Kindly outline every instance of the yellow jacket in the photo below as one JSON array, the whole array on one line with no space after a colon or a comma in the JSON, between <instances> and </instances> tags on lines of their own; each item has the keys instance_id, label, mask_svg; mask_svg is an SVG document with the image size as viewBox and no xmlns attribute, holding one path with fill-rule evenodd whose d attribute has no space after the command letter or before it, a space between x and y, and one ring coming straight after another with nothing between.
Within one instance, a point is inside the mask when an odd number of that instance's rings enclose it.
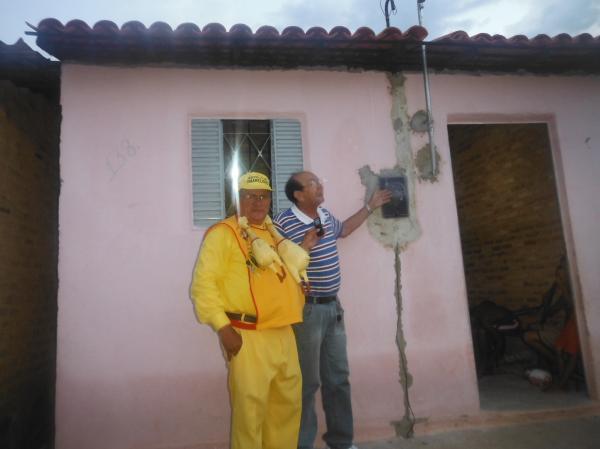
<instances>
[{"instance_id":1,"label":"yellow jacket","mask_svg":"<svg viewBox=\"0 0 600 449\"><path fill-rule=\"evenodd\" d=\"M278 274L269 269L257 267L253 264L248 242L241 233L236 216L232 216L209 228L206 232L194 270L190 292L198 320L209 325L216 331L229 324L239 327L262 329L280 327L302 321L302 309L305 300L300 287L283 266ZM226 312L249 314L257 317L256 326L243 323L231 322ZM276 246L265 226L251 226L254 232L272 246Z\"/></svg>"}]
</instances>

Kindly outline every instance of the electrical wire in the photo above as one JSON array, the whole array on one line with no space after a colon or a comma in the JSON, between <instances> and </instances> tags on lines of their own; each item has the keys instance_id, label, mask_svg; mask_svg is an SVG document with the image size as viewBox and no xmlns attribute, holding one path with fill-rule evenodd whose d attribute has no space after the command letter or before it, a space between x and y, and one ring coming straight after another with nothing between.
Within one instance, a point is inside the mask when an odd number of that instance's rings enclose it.
<instances>
[{"instance_id":1,"label":"electrical wire","mask_svg":"<svg viewBox=\"0 0 600 449\"><path fill-rule=\"evenodd\" d=\"M397 9L395 5L394 0L385 0L385 6L382 6L382 0L379 0L380 8L382 12L384 15L386 22L386 27L390 26L389 18L390 14L388 11L388 7L391 2L391 14L394 15L397 13Z\"/></svg>"}]
</instances>

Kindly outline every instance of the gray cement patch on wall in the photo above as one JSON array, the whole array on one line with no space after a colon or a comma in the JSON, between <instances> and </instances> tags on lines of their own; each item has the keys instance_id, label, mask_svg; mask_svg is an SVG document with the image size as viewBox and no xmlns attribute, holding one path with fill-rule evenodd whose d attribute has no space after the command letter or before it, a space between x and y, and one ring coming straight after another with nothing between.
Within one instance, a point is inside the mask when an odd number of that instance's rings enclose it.
<instances>
[{"instance_id":1,"label":"gray cement patch on wall","mask_svg":"<svg viewBox=\"0 0 600 449\"><path fill-rule=\"evenodd\" d=\"M369 199L378 186L378 176L406 176L409 199L409 217L404 218L384 219L380 208L369 216L367 224L370 234L383 245L388 248L404 248L419 237L421 233L417 218L415 196L415 184L416 172L410 142L410 136L409 117L404 86L405 78L399 74L390 74L388 78L390 83L390 93L392 97L392 106L390 117L395 132L395 153L397 162L395 167L382 170L377 174L367 165L359 169L359 175L362 183L366 188L366 199Z\"/></svg>"},{"instance_id":2,"label":"gray cement patch on wall","mask_svg":"<svg viewBox=\"0 0 600 449\"><path fill-rule=\"evenodd\" d=\"M411 148L411 132L404 84L405 78L400 74L389 74L390 92L392 99L392 108L390 114L391 123L395 134L395 148L396 164L393 168L383 169L378 173L374 173L371 168L367 165L359 169L359 175L362 183L366 189L365 199L368 200L379 185L379 176L405 176L409 199L409 216L401 218L383 218L381 207L369 216L367 224L370 234L385 247L394 249L395 280L394 293L398 318L397 322L396 343L399 354L399 382L403 390L404 402L404 415L402 419L394 423L397 434L406 438L412 436L415 420L410 404L409 389L412 384L412 376L409 370L406 355L407 342L404 336L402 318L403 301L401 287L401 266L400 253L408 245L420 237L421 231L417 218L415 194L415 181L417 174Z\"/></svg>"},{"instance_id":3,"label":"gray cement patch on wall","mask_svg":"<svg viewBox=\"0 0 600 449\"><path fill-rule=\"evenodd\" d=\"M419 180L425 181L436 182L437 180L437 174L432 174L431 154L429 142L420 148L417 152L415 159L415 163L417 170L419 174ZM436 149L435 154L438 170L439 172L440 156Z\"/></svg>"}]
</instances>

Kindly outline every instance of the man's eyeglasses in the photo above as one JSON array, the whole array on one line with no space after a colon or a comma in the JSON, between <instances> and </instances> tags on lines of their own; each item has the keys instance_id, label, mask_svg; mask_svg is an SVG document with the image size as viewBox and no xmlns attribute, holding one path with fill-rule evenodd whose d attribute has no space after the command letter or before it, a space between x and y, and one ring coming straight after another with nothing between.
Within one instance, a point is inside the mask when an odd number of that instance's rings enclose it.
<instances>
[{"instance_id":1,"label":"man's eyeglasses","mask_svg":"<svg viewBox=\"0 0 600 449\"><path fill-rule=\"evenodd\" d=\"M252 201L254 202L257 201L264 201L271 200L271 194L258 194L246 193L242 195L243 200Z\"/></svg>"}]
</instances>

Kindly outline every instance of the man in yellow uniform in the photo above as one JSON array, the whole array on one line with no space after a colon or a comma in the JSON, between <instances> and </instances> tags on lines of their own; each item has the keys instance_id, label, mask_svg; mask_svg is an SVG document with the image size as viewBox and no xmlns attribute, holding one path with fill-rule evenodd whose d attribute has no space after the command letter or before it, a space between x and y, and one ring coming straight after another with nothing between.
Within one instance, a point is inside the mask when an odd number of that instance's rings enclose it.
<instances>
[{"instance_id":1,"label":"man in yellow uniform","mask_svg":"<svg viewBox=\"0 0 600 449\"><path fill-rule=\"evenodd\" d=\"M262 267L255 240L261 239L272 248L276 247L274 238L265 223L271 204L271 189L268 178L264 174L249 172L239 179L239 216L232 216L209 228L206 232L195 267L190 291L197 318L212 327L218 334L220 342L228 360L228 381L231 405L231 449L296 449L298 437L301 408L301 377L295 339L291 324L301 321L304 298L300 287L283 264Z\"/></svg>"}]
</instances>

